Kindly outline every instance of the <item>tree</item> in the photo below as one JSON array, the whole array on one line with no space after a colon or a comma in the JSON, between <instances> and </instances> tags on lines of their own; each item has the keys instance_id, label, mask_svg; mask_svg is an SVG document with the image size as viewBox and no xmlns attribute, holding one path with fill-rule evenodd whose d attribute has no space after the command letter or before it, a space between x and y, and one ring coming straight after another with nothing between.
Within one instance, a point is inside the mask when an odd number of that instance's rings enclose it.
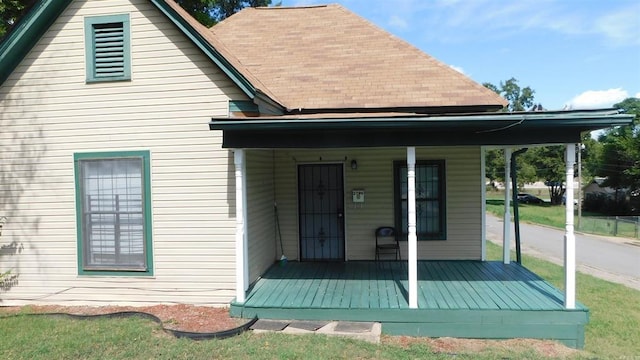
<instances>
[{"instance_id":1,"label":"tree","mask_svg":"<svg viewBox=\"0 0 640 360\"><path fill-rule=\"evenodd\" d=\"M505 112L510 111L524 111L534 105L534 93L536 92L529 87L521 88L518 84L518 80L513 77L505 81L500 81L499 86L486 82L482 85L502 96L509 101L509 105L501 110ZM492 185L497 181L504 182L504 150L496 149L494 150L487 150L486 154L485 163L486 174ZM518 186L523 187L525 183L533 182L537 180L534 168L519 156L518 167Z\"/></svg>"},{"instance_id":2,"label":"tree","mask_svg":"<svg viewBox=\"0 0 640 360\"><path fill-rule=\"evenodd\" d=\"M212 26L246 7L254 7L267 6L271 4L271 0L177 0L176 2L201 23L208 27Z\"/></svg>"},{"instance_id":3,"label":"tree","mask_svg":"<svg viewBox=\"0 0 640 360\"><path fill-rule=\"evenodd\" d=\"M558 145L556 146L551 146L537 147L530 149L527 155L527 161L535 168L538 179L542 179L549 190L550 201L552 205L558 205L562 204L562 198L565 193L565 184L564 180L566 173L566 167L564 159L565 150L565 146Z\"/></svg>"},{"instance_id":4,"label":"tree","mask_svg":"<svg viewBox=\"0 0 640 360\"><path fill-rule=\"evenodd\" d=\"M0 41L5 36L26 10L30 8L36 1L34 0L0 0Z\"/></svg>"},{"instance_id":5,"label":"tree","mask_svg":"<svg viewBox=\"0 0 640 360\"><path fill-rule=\"evenodd\" d=\"M518 84L518 80L513 77L503 82L500 82L499 87L491 83L483 83L484 86L505 98L509 103L507 107L502 110L511 112L516 111L522 111L533 110L531 106L534 106L534 97L535 91L529 87L521 88Z\"/></svg>"},{"instance_id":6,"label":"tree","mask_svg":"<svg viewBox=\"0 0 640 360\"><path fill-rule=\"evenodd\" d=\"M603 147L597 174L606 178L603 185L619 190L624 189L628 189L631 194L640 193L640 99L636 98L628 98L623 101L614 105L614 107L623 110L629 114L635 114L635 118L632 125L628 126L616 127L605 132L599 139Z\"/></svg>"}]
</instances>

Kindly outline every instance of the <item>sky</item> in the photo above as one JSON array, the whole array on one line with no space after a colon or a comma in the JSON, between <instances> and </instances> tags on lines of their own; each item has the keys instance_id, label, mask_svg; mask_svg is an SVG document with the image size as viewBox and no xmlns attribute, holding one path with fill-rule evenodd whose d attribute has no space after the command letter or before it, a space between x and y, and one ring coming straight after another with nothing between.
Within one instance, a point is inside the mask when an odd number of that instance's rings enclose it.
<instances>
[{"instance_id":1,"label":"sky","mask_svg":"<svg viewBox=\"0 0 640 360\"><path fill-rule=\"evenodd\" d=\"M522 88L528 86L535 91L535 103L540 103L546 110L606 108L628 97L640 97L640 1L636 0L375 0L282 0L282 6L299 6L332 3L339 4L468 76L479 83L489 82L497 85L501 82L515 77Z\"/></svg>"}]
</instances>

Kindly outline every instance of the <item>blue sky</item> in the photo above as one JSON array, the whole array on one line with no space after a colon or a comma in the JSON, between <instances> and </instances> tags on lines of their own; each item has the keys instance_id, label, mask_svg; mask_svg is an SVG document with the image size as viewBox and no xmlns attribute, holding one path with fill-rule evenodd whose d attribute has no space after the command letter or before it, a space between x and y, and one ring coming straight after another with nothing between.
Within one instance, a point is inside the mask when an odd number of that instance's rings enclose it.
<instances>
[{"instance_id":1,"label":"blue sky","mask_svg":"<svg viewBox=\"0 0 640 360\"><path fill-rule=\"evenodd\" d=\"M628 97L640 97L640 1L635 0L433 0L332 0L390 32L479 82L490 82L495 84L513 77L519 80L520 87L530 86L535 91L536 103L541 103L547 110L608 107ZM327 1L305 0L283 0L282 6L296 6L328 3Z\"/></svg>"}]
</instances>

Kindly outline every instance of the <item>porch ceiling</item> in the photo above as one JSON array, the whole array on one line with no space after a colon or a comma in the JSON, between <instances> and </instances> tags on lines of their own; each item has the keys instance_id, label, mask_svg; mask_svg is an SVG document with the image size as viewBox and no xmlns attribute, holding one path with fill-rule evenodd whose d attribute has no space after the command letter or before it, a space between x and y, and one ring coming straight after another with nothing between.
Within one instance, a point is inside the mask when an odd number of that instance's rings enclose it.
<instances>
[{"instance_id":1,"label":"porch ceiling","mask_svg":"<svg viewBox=\"0 0 640 360\"><path fill-rule=\"evenodd\" d=\"M333 114L243 118L214 118L209 124L211 130L223 130L223 146L229 148L320 148L343 147L412 146L467 145L518 145L564 143L580 143L580 133L614 126L625 125L632 123L633 116L621 114L615 109L606 110L543 112L460 114L454 115L428 116L423 114L385 115L373 114Z\"/></svg>"}]
</instances>

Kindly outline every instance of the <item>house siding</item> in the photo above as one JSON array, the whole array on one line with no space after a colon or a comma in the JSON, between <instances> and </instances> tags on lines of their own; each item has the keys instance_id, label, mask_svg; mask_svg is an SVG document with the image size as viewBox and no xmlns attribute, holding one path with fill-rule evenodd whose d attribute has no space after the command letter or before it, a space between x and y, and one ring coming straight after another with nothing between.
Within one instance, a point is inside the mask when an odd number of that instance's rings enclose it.
<instances>
[{"instance_id":1,"label":"house siding","mask_svg":"<svg viewBox=\"0 0 640 360\"><path fill-rule=\"evenodd\" d=\"M247 197L248 207L247 211L249 275L249 281L253 282L267 270L273 264L277 257L276 252L278 248L275 236L275 227L273 173L273 150L251 150L246 153L247 171Z\"/></svg>"},{"instance_id":2,"label":"house siding","mask_svg":"<svg viewBox=\"0 0 640 360\"><path fill-rule=\"evenodd\" d=\"M0 88L0 217L7 217L1 236L0 272L11 270L16 277L9 287L0 291L0 302L4 305L32 303L102 304L109 303L185 303L219 305L227 304L235 294L235 256L234 251L235 213L232 153L221 147L222 132L207 130L211 116L227 116L229 100L248 100L236 86L148 1L105 0L101 1L74 1L63 13ZM73 153L128 150L149 150L151 155L151 182L154 277L78 276L77 259ZM129 13L131 18L132 80L86 84L83 17Z\"/></svg>"},{"instance_id":3,"label":"house siding","mask_svg":"<svg viewBox=\"0 0 640 360\"><path fill-rule=\"evenodd\" d=\"M374 229L380 226L394 226L394 203L393 162L406 160L406 148L373 148L369 149L292 150L276 150L276 200L280 209L282 230L285 253L290 259L298 258L297 187L296 168L298 164L309 163L345 163L345 188L346 256L348 260L362 260L373 259L375 255ZM480 147L421 147L416 149L417 160L445 160L446 182L446 241L418 241L418 259L481 259L481 243L482 221L481 193L477 191L481 176ZM365 203L361 205L352 203L351 194L352 189L365 189ZM406 259L407 255L406 242L401 242L402 256ZM354 171L349 165L352 159L357 159L358 169Z\"/></svg>"}]
</instances>

